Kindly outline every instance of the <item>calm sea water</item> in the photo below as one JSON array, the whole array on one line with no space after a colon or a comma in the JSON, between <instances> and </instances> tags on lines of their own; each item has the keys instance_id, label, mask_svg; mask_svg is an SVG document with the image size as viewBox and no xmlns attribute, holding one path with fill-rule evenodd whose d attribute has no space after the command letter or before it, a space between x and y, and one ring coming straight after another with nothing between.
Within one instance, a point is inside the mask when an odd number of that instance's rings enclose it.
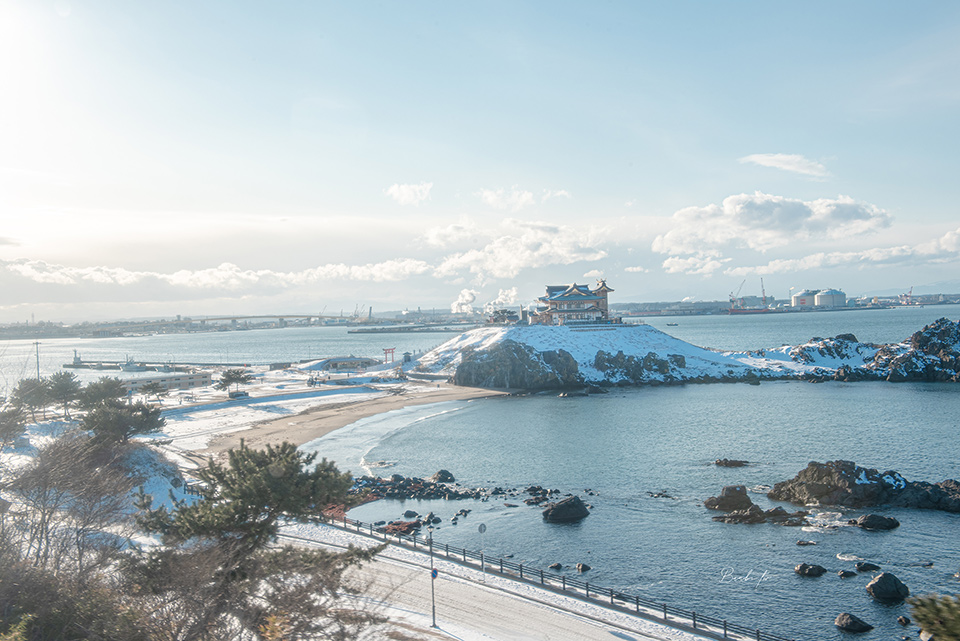
<instances>
[{"instance_id":1,"label":"calm sea water","mask_svg":"<svg viewBox=\"0 0 960 641\"><path fill-rule=\"evenodd\" d=\"M361 462L388 461L393 465L375 471L425 477L445 467L467 486L525 487L534 484L582 494L589 487L593 514L576 525L545 524L534 507L505 508L502 502L378 502L353 510L352 516L368 521L399 518L404 510L434 511L446 521L435 535L437 542L484 550L491 556L514 554L513 560L538 569L557 561L568 567L582 561L592 566L586 580L800 639L841 639L832 622L838 613L848 610L878 627L861 639L888 639L902 631L894 619L908 608L875 604L864 591L869 575L841 581L835 572L852 567L851 555L872 561L897 574L916 593L958 591L960 515L908 510L877 510L897 517L903 526L889 533L871 533L848 527L807 531L767 524L749 526L714 523L700 502L729 484L744 483L756 490L752 500L769 508L763 487L791 477L812 460L850 459L867 466L899 471L912 480L960 479L960 387L944 384L818 384L783 382L757 386L724 384L621 390L588 398L562 399L549 395L435 404L372 417L307 445L356 473L366 472ZM427 349L445 340L447 335L350 335L342 328L289 328L277 330L115 339L41 341L41 367L47 374L71 359L75 348L88 360L121 360L127 355L139 360L262 363L347 354L377 356L388 346L400 352ZM694 344L721 349L755 349L848 332L870 342L898 342L938 317L960 317L957 307L764 316L647 319L648 323ZM28 341L0 343L0 368L8 384L34 368L34 346ZM818 563L832 572L817 579L801 579L791 569L801 562ZM718 457L748 459L751 467L720 469L710 463ZM824 523L839 525L859 512L819 514ZM448 518L464 506L473 512L454 526ZM796 547L797 539L815 540L817 546ZM476 528L481 522L488 526L482 539ZM661 491L672 498L651 497ZM750 574L751 581L732 580Z\"/></svg>"}]
</instances>

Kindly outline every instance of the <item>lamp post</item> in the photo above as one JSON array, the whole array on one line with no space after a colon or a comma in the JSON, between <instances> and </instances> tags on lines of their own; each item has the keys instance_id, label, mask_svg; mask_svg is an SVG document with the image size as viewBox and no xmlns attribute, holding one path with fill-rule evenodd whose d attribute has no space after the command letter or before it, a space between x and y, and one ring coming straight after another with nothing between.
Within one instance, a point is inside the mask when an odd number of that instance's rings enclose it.
<instances>
[{"instance_id":1,"label":"lamp post","mask_svg":"<svg viewBox=\"0 0 960 641\"><path fill-rule=\"evenodd\" d=\"M435 591L434 584L437 574L436 570L434 569L433 556L433 541L432 534L434 529L432 525L428 525L428 541L429 545L430 567L431 604L432 608L432 628L437 628L436 619Z\"/></svg>"}]
</instances>

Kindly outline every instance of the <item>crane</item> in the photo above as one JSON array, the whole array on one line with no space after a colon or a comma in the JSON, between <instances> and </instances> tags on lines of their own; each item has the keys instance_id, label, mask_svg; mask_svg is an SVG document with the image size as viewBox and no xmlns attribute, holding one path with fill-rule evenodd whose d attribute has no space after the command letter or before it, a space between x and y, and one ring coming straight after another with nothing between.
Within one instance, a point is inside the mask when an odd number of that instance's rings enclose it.
<instances>
[{"instance_id":1,"label":"crane","mask_svg":"<svg viewBox=\"0 0 960 641\"><path fill-rule=\"evenodd\" d=\"M731 309L738 307L738 302L740 293L746 281L745 278L735 293L731 292L730 295ZM743 307L742 306L742 302L739 306Z\"/></svg>"}]
</instances>

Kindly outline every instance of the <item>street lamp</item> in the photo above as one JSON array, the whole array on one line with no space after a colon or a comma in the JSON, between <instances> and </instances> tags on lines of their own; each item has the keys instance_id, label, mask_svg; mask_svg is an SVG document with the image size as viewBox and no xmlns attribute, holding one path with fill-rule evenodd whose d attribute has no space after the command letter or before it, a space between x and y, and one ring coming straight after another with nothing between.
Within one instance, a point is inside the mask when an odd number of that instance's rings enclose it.
<instances>
[{"instance_id":1,"label":"street lamp","mask_svg":"<svg viewBox=\"0 0 960 641\"><path fill-rule=\"evenodd\" d=\"M432 628L437 628L436 619L435 591L434 587L434 583L437 576L437 572L434 568L433 557L433 540L432 535L434 529L432 525L428 525L428 541L429 545L430 567L431 604L432 608Z\"/></svg>"}]
</instances>

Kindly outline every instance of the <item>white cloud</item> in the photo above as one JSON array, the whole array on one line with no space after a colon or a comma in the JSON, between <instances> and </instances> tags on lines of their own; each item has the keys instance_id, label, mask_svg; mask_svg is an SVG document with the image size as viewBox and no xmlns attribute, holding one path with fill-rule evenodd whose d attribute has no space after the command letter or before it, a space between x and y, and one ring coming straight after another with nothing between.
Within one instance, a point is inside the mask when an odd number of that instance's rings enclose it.
<instances>
[{"instance_id":1,"label":"white cloud","mask_svg":"<svg viewBox=\"0 0 960 641\"><path fill-rule=\"evenodd\" d=\"M472 303L475 302L479 292L471 289L462 289L457 300L451 304L451 313L458 314L468 314L473 313Z\"/></svg>"},{"instance_id":2,"label":"white cloud","mask_svg":"<svg viewBox=\"0 0 960 641\"><path fill-rule=\"evenodd\" d=\"M948 232L939 238L913 246L903 245L899 246L872 248L864 250L847 252L820 252L793 259L776 259L762 265L737 267L726 270L727 274L737 276L791 273L808 270L839 267L860 269L865 268L891 265L934 264L960 260L960 227L956 230Z\"/></svg>"},{"instance_id":3,"label":"white cloud","mask_svg":"<svg viewBox=\"0 0 960 641\"><path fill-rule=\"evenodd\" d=\"M181 270L171 273L137 271L99 266L79 268L47 263L43 261L8 261L0 264L4 270L36 283L72 286L86 284L125 286L138 285L149 281L187 289L213 289L233 291L263 287L279 290L306 284L313 284L329 279L382 282L398 281L427 272L433 268L423 261L411 259L399 259L364 265L328 264L297 272L278 272L270 270L245 270L227 262L216 267L198 270Z\"/></svg>"},{"instance_id":4,"label":"white cloud","mask_svg":"<svg viewBox=\"0 0 960 641\"><path fill-rule=\"evenodd\" d=\"M649 273L650 270L645 268L641 266L633 266L627 267L624 271L628 273Z\"/></svg>"},{"instance_id":5,"label":"white cloud","mask_svg":"<svg viewBox=\"0 0 960 641\"><path fill-rule=\"evenodd\" d=\"M583 278L592 279L602 279L604 275L604 271L595 269L587 272L583 274Z\"/></svg>"},{"instance_id":6,"label":"white cloud","mask_svg":"<svg viewBox=\"0 0 960 641\"><path fill-rule=\"evenodd\" d=\"M464 242L476 241L481 236L481 232L477 225L468 219L464 218L459 222L443 227L436 227L428 229L424 232L423 239L425 243L433 247L444 248L449 247Z\"/></svg>"},{"instance_id":7,"label":"white cloud","mask_svg":"<svg viewBox=\"0 0 960 641\"><path fill-rule=\"evenodd\" d=\"M541 202L545 202L550 199L560 198L571 199L572 195L566 190L561 189L556 191L544 190L541 198Z\"/></svg>"},{"instance_id":8,"label":"white cloud","mask_svg":"<svg viewBox=\"0 0 960 641\"><path fill-rule=\"evenodd\" d=\"M444 258L437 267L436 274L441 277L452 276L466 270L475 275L482 283L487 277L502 278L512 278L525 269L558 264L565 265L581 261L594 261L607 257L606 251L598 248L601 230L595 229L582 230L547 223L506 220L503 224L507 232L492 239L484 247L450 255Z\"/></svg>"},{"instance_id":9,"label":"white cloud","mask_svg":"<svg viewBox=\"0 0 960 641\"><path fill-rule=\"evenodd\" d=\"M719 205L713 204L702 207L690 207L679 210L671 217L672 229L654 239L652 247L655 252L671 254L695 254L707 248L742 247L762 251L813 238L846 238L874 231L889 225L891 218L886 212L871 204L857 202L846 196L839 196L835 199L823 199L804 201L756 192L729 196Z\"/></svg>"},{"instance_id":10,"label":"white cloud","mask_svg":"<svg viewBox=\"0 0 960 641\"><path fill-rule=\"evenodd\" d=\"M671 274L689 274L709 276L722 267L724 262L728 262L732 259L726 258L720 258L718 254L714 253L700 253L694 256L684 258L676 257L670 257L663 262L662 266L666 273Z\"/></svg>"},{"instance_id":11,"label":"white cloud","mask_svg":"<svg viewBox=\"0 0 960 641\"><path fill-rule=\"evenodd\" d=\"M738 159L742 163L750 163L819 178L824 178L830 175L825 166L818 162L810 160L799 154L778 154L753 154Z\"/></svg>"},{"instance_id":12,"label":"white cloud","mask_svg":"<svg viewBox=\"0 0 960 641\"><path fill-rule=\"evenodd\" d=\"M430 199L430 192L433 186L433 182L425 182L417 184L394 184L384 192L402 205L418 205L422 202Z\"/></svg>"},{"instance_id":13,"label":"white cloud","mask_svg":"<svg viewBox=\"0 0 960 641\"><path fill-rule=\"evenodd\" d=\"M496 190L486 189L482 189L475 194L486 204L497 209L508 210L515 213L525 207L535 204L535 200L532 192L521 190L515 185L509 191L501 188Z\"/></svg>"}]
</instances>

